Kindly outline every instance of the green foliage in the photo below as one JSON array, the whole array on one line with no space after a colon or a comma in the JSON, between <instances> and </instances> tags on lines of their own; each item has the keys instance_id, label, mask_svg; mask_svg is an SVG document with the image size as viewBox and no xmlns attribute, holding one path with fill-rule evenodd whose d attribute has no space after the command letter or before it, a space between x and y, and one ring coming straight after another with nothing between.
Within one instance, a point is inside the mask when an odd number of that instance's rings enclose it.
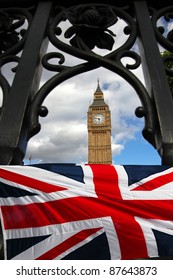
<instances>
[{"instance_id":1,"label":"green foliage","mask_svg":"<svg viewBox=\"0 0 173 280\"><path fill-rule=\"evenodd\" d=\"M161 56L162 56L166 71L169 85L171 91L173 94L173 53L172 53L168 51L163 51L165 52L161 52Z\"/></svg>"}]
</instances>

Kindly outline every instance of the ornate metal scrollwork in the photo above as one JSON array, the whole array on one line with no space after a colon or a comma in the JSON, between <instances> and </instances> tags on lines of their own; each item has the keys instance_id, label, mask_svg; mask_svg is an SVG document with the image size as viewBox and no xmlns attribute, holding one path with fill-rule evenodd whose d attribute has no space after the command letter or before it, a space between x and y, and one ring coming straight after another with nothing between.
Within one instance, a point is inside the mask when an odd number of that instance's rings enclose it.
<instances>
[{"instance_id":1,"label":"ornate metal scrollwork","mask_svg":"<svg viewBox=\"0 0 173 280\"><path fill-rule=\"evenodd\" d=\"M169 6L153 12L152 18L153 28L154 28L158 43L160 43L162 47L171 52L173 52L173 28L169 29L171 30L166 30L165 27L165 25L163 21L167 22L167 23L173 20L173 6ZM163 19L161 22L161 18Z\"/></svg>"},{"instance_id":2,"label":"ornate metal scrollwork","mask_svg":"<svg viewBox=\"0 0 173 280\"><path fill-rule=\"evenodd\" d=\"M32 15L31 14L27 9L17 8L7 8L0 11L0 57L19 53L22 49L27 35L26 32L26 28L25 21L27 21L28 27L30 24L32 19Z\"/></svg>"},{"instance_id":3,"label":"ornate metal scrollwork","mask_svg":"<svg viewBox=\"0 0 173 280\"><path fill-rule=\"evenodd\" d=\"M2 90L3 96L2 105L1 109L2 108L0 112L1 113L3 108L5 106L8 96L10 88L10 85L8 81L4 76L1 71L1 68L7 63L12 62L19 63L20 59L18 56L8 55L10 56L4 57L0 60L0 85ZM16 71L16 67L12 69L10 69L14 72ZM0 113L0 117L1 115Z\"/></svg>"},{"instance_id":4,"label":"ornate metal scrollwork","mask_svg":"<svg viewBox=\"0 0 173 280\"><path fill-rule=\"evenodd\" d=\"M83 46L87 46L90 49L94 49L94 47L99 47L97 48L112 50L114 42L114 38L116 35L108 28L114 24L118 21L117 15L111 7L107 6L108 7L98 6L98 7L93 5L89 6L83 5L85 6L79 6L71 10L67 11L66 15L68 20L73 25L68 28L64 35L66 39L67 38L72 38L69 43L73 46L77 48L83 49Z\"/></svg>"},{"instance_id":5,"label":"ornate metal scrollwork","mask_svg":"<svg viewBox=\"0 0 173 280\"><path fill-rule=\"evenodd\" d=\"M171 24L173 21L173 6L168 6L170 7L163 8L158 11L154 11L153 13L152 20L153 25L157 39L158 43L166 50L162 53L161 53L166 73L168 78L168 82L170 87L171 92L173 93L173 81L172 83L173 72L172 68L173 62L173 29Z\"/></svg>"},{"instance_id":6,"label":"ornate metal scrollwork","mask_svg":"<svg viewBox=\"0 0 173 280\"><path fill-rule=\"evenodd\" d=\"M17 32L13 30L13 26L12 25L13 19L10 17L4 12L0 11L0 53L1 53L7 50L17 43L19 41L19 37Z\"/></svg>"},{"instance_id":7,"label":"ornate metal scrollwork","mask_svg":"<svg viewBox=\"0 0 173 280\"><path fill-rule=\"evenodd\" d=\"M51 43L59 50L80 59L81 59L87 62L77 64L74 66L66 66L63 53L57 52L48 53L43 58L43 66L48 70L57 72L54 76L43 85L33 99L28 116L29 116L28 120L30 124L30 137L39 132L40 128L39 120L40 110L46 114L45 108L42 107L42 103L50 92L57 86L64 81L79 74L95 69L99 67L103 67L114 72L124 78L135 90L141 100L142 106L136 110L136 115L139 117L145 117L145 127L143 131L143 135L148 141L154 145L154 126L155 128L152 104L151 100L144 86L134 74L129 70L136 69L141 63L140 57L137 53L131 50L137 38L137 30L135 22L128 12L127 7L125 9L121 9L106 5L93 4L91 5L81 5L72 7L68 9L60 8L58 7L55 15L48 29L48 36ZM121 20L125 21L125 26L123 26L122 31L127 37L124 43L120 47L115 48L114 43L116 40L116 29L112 31L111 27L116 24ZM135 63L125 65L121 62L123 57L129 57L133 59ZM105 49L111 51L111 52L103 56L96 52L95 46L98 49ZM60 24L64 21L70 23L64 32L63 31ZM59 59L59 64L52 64L49 60L53 58ZM69 39L68 43L65 39Z\"/></svg>"},{"instance_id":8,"label":"ornate metal scrollwork","mask_svg":"<svg viewBox=\"0 0 173 280\"><path fill-rule=\"evenodd\" d=\"M1 69L5 65L9 63L16 63L18 64L20 60L20 56L17 56L23 48L25 40L27 36L26 28L30 25L32 19L32 15L27 9L17 8L7 8L0 11L0 85L2 92L3 99L1 108L0 113L0 117L2 112L4 106L5 106L8 95L10 88L9 82L2 73ZM11 70L15 73L17 67L13 67Z\"/></svg>"}]
</instances>

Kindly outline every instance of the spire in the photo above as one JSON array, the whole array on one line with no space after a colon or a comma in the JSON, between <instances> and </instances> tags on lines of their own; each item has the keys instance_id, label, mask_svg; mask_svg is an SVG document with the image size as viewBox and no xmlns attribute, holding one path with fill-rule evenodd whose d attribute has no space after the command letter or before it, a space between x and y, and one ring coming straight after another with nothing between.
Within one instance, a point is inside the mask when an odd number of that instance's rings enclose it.
<instances>
[{"instance_id":1,"label":"spire","mask_svg":"<svg viewBox=\"0 0 173 280\"><path fill-rule=\"evenodd\" d=\"M93 103L89 106L91 107L100 106L107 106L107 105L104 100L104 95L100 87L99 80L98 78L97 83L97 87L95 92L94 93Z\"/></svg>"},{"instance_id":2,"label":"spire","mask_svg":"<svg viewBox=\"0 0 173 280\"><path fill-rule=\"evenodd\" d=\"M96 90L94 94L94 100L97 99L104 99L104 96L102 91L100 87L99 80L98 78L97 82L97 86Z\"/></svg>"},{"instance_id":3,"label":"spire","mask_svg":"<svg viewBox=\"0 0 173 280\"><path fill-rule=\"evenodd\" d=\"M99 77L97 80L98 85L97 83L97 87L96 92L102 92L99 84Z\"/></svg>"}]
</instances>

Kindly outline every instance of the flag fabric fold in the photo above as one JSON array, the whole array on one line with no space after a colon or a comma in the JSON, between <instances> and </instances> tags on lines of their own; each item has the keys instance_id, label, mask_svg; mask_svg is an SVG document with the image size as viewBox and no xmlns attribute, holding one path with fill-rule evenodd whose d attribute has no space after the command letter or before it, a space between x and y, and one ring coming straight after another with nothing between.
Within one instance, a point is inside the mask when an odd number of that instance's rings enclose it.
<instances>
[{"instance_id":1,"label":"flag fabric fold","mask_svg":"<svg viewBox=\"0 0 173 280\"><path fill-rule=\"evenodd\" d=\"M96 164L90 165L60 164L40 164L28 166L0 166L0 207L5 259L16 260L25 260L64 259L68 260L107 259L139 259L143 258L173 256L173 168L165 166L101 165Z\"/></svg>"}]
</instances>

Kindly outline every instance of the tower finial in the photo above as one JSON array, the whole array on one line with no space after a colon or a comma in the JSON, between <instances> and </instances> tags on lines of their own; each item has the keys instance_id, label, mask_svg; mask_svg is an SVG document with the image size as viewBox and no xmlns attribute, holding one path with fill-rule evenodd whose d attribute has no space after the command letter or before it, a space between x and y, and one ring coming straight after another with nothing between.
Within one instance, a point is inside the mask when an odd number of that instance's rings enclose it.
<instances>
[{"instance_id":1,"label":"tower finial","mask_svg":"<svg viewBox=\"0 0 173 280\"><path fill-rule=\"evenodd\" d=\"M97 87L96 92L102 92L100 86L99 81L99 77L97 80Z\"/></svg>"}]
</instances>

